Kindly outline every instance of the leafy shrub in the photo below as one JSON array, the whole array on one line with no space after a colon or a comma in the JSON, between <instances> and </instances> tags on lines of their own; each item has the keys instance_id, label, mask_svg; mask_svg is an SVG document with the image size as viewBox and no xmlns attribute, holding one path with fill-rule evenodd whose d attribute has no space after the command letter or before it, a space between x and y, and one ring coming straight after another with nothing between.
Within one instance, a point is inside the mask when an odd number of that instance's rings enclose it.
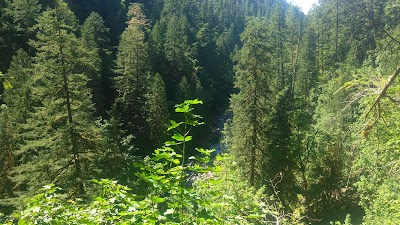
<instances>
[{"instance_id":1,"label":"leafy shrub","mask_svg":"<svg viewBox=\"0 0 400 225\"><path fill-rule=\"evenodd\" d=\"M196 149L200 155L189 157L189 163L185 160L186 144L193 138L189 135L192 128L202 124L200 116L193 113L193 105L202 104L200 100L188 100L176 107L175 111L184 115L184 122L171 121L171 126L167 129L174 131L171 141L166 142L161 148L155 150L152 156L135 165L139 172L135 175L149 185L144 193L137 193L133 190L114 181L105 179L93 181L99 188L99 193L88 200L78 199L70 199L66 193L53 185L45 186L42 191L28 202L24 210L16 213L8 220L8 224L93 224L214 224L269 224L278 222L282 224L300 224L300 214L286 215L278 201L272 197L268 197L263 194L264 189L256 190L238 176L238 169L232 158L224 156L217 157L216 166L212 166L210 158L212 150ZM189 182L188 176L195 177L194 182Z\"/></svg>"}]
</instances>

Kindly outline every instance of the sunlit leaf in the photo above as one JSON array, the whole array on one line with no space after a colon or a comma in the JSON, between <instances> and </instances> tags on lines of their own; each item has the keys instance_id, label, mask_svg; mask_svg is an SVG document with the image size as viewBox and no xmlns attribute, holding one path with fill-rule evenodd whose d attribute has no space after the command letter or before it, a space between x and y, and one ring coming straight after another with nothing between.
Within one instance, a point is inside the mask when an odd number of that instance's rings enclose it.
<instances>
[{"instance_id":1,"label":"sunlit leaf","mask_svg":"<svg viewBox=\"0 0 400 225\"><path fill-rule=\"evenodd\" d=\"M13 86L9 80L4 80L3 82L3 86L5 90L12 89L13 87Z\"/></svg>"},{"instance_id":2,"label":"sunlit leaf","mask_svg":"<svg viewBox=\"0 0 400 225\"><path fill-rule=\"evenodd\" d=\"M184 103L194 105L199 104L203 104L203 101L199 100L200 99L195 99L193 100L185 100Z\"/></svg>"},{"instance_id":3,"label":"sunlit leaf","mask_svg":"<svg viewBox=\"0 0 400 225\"><path fill-rule=\"evenodd\" d=\"M165 146L174 146L178 144L179 143L177 143L174 141L167 141L166 143L165 141Z\"/></svg>"},{"instance_id":4,"label":"sunlit leaf","mask_svg":"<svg viewBox=\"0 0 400 225\"><path fill-rule=\"evenodd\" d=\"M179 104L181 105L177 105L175 111L175 112L180 113L187 113L191 111L191 109L188 104Z\"/></svg>"},{"instance_id":5,"label":"sunlit leaf","mask_svg":"<svg viewBox=\"0 0 400 225\"><path fill-rule=\"evenodd\" d=\"M152 199L153 202L157 203L161 203L165 201L165 198L157 197L158 196L153 196Z\"/></svg>"},{"instance_id":6,"label":"sunlit leaf","mask_svg":"<svg viewBox=\"0 0 400 225\"><path fill-rule=\"evenodd\" d=\"M174 213L174 209L167 209L165 213L164 211L164 216L169 215Z\"/></svg>"},{"instance_id":7,"label":"sunlit leaf","mask_svg":"<svg viewBox=\"0 0 400 225\"><path fill-rule=\"evenodd\" d=\"M182 122L177 123L176 121L172 120L170 122L171 125L168 127L168 131L174 129L178 127L182 124L184 123Z\"/></svg>"},{"instance_id":8,"label":"sunlit leaf","mask_svg":"<svg viewBox=\"0 0 400 225\"><path fill-rule=\"evenodd\" d=\"M256 214L252 214L248 216L247 217L247 218L252 219L258 219L264 217L261 215Z\"/></svg>"},{"instance_id":9,"label":"sunlit leaf","mask_svg":"<svg viewBox=\"0 0 400 225\"><path fill-rule=\"evenodd\" d=\"M179 134L174 134L171 138L176 140L179 141L184 141L185 139L185 137L183 135Z\"/></svg>"}]
</instances>

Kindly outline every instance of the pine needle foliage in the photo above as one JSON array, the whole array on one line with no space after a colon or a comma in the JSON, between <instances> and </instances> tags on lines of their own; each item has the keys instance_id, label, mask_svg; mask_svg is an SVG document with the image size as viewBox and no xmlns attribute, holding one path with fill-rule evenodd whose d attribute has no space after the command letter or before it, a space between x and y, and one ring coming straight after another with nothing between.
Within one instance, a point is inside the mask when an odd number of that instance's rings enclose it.
<instances>
[{"instance_id":1,"label":"pine needle foliage","mask_svg":"<svg viewBox=\"0 0 400 225\"><path fill-rule=\"evenodd\" d=\"M18 165L15 169L13 178L16 183L16 189L23 193L33 193L44 184L53 182L67 189L76 194L84 194L84 180L94 177L96 168L93 164L100 149L99 140L102 136L102 131L96 123L96 119L93 115L94 109L91 92L87 87L88 79L85 68L94 66L87 59L86 49L81 45L76 36L77 22L76 18L63 1L56 1L55 8L49 8L38 17L38 24L34 27L37 31L36 40L30 42L37 52L34 61L31 93L34 104L32 105L33 109L22 128L21 137L24 141L15 153Z\"/></svg>"}]
</instances>

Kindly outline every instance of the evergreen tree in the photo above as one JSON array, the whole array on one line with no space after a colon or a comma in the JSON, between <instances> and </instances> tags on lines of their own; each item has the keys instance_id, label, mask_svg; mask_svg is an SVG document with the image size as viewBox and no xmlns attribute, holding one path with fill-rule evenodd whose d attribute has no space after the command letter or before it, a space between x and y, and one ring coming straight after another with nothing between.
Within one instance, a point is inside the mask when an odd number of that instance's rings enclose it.
<instances>
[{"instance_id":1,"label":"evergreen tree","mask_svg":"<svg viewBox=\"0 0 400 225\"><path fill-rule=\"evenodd\" d=\"M13 0L8 3L7 7L4 11L5 15L4 15L7 19L7 36L9 37L8 44L7 42L8 47L7 51L10 56L14 55L19 48L23 49L32 55L34 51L29 45L28 42L29 40L34 38L35 33L33 27L36 23L36 19L41 11L41 5L38 0Z\"/></svg>"},{"instance_id":2,"label":"evergreen tree","mask_svg":"<svg viewBox=\"0 0 400 225\"><path fill-rule=\"evenodd\" d=\"M192 95L193 95L192 90L190 86L191 86L186 76L183 76L179 84L177 92L177 96L176 99L181 102L183 100L187 99L191 99Z\"/></svg>"},{"instance_id":3,"label":"evergreen tree","mask_svg":"<svg viewBox=\"0 0 400 225\"><path fill-rule=\"evenodd\" d=\"M10 20L6 13L7 6L9 5L9 2L5 0L0 0L0 53L1 51L0 58L0 72L4 72L8 69L9 63L13 54L14 53L10 53L10 52L12 45L11 39L12 37L12 33L10 30ZM4 87L0 85L0 93L2 93Z\"/></svg>"},{"instance_id":4,"label":"evergreen tree","mask_svg":"<svg viewBox=\"0 0 400 225\"><path fill-rule=\"evenodd\" d=\"M6 105L0 105L0 161L1 159L0 168L0 211L4 213L10 213L15 203L12 199L14 197L13 188L13 183L11 177L11 171L15 165L14 152L16 148L15 137L15 130L10 121L12 116L9 110Z\"/></svg>"},{"instance_id":5,"label":"evergreen tree","mask_svg":"<svg viewBox=\"0 0 400 225\"><path fill-rule=\"evenodd\" d=\"M20 124L25 123L27 118L28 118L29 114L33 109L33 104L31 97L31 80L33 71L32 64L32 60L30 56L24 51L21 48L12 59L10 67L6 74L12 86L12 88L5 91L3 95L3 99L5 103L9 109L12 113L14 119L10 121L14 125L17 130Z\"/></svg>"},{"instance_id":6,"label":"evergreen tree","mask_svg":"<svg viewBox=\"0 0 400 225\"><path fill-rule=\"evenodd\" d=\"M16 24L15 28L20 34L21 35L26 35L25 38L32 38L32 36L28 34L34 34L29 29L33 27L36 23L35 19L36 19L39 14L41 9L41 4L40 6L39 0L15 0L11 1L7 11L8 13L13 19L14 24ZM27 39L24 40L27 41Z\"/></svg>"},{"instance_id":7,"label":"evergreen tree","mask_svg":"<svg viewBox=\"0 0 400 225\"><path fill-rule=\"evenodd\" d=\"M187 17L183 16L172 15L169 19L166 27L164 43L164 50L166 58L170 64L168 69L170 70L171 78L175 80L179 79L185 75L193 73L193 65L191 52L187 33L188 26Z\"/></svg>"},{"instance_id":8,"label":"evergreen tree","mask_svg":"<svg viewBox=\"0 0 400 225\"><path fill-rule=\"evenodd\" d=\"M286 88L278 92L272 101L274 105L271 110L270 118L268 124L269 126L265 136L268 141L265 159L263 163L263 176L268 180L264 180L267 184L270 180L276 182L274 191L278 191L278 195L285 207L289 208L290 204L297 200L297 187L295 174L296 172L296 160L299 149L293 148L291 144L292 130L292 126L290 118L292 108L290 87L286 87Z\"/></svg>"},{"instance_id":9,"label":"evergreen tree","mask_svg":"<svg viewBox=\"0 0 400 225\"><path fill-rule=\"evenodd\" d=\"M13 58L9 69L6 74L10 87L3 92L3 99L6 104L1 107L0 134L1 157L2 166L0 169L1 184L5 184L0 187L0 199L4 199L4 201L0 201L0 205L4 205L4 209L9 210L15 206L14 193L13 194L12 170L15 165L15 160L14 155L19 143L22 141L17 137L21 130L21 124L25 123L29 113L32 109L32 102L30 96L30 81L32 73L32 60L27 54L27 53L20 49Z\"/></svg>"},{"instance_id":10,"label":"evergreen tree","mask_svg":"<svg viewBox=\"0 0 400 225\"><path fill-rule=\"evenodd\" d=\"M147 123L149 124L150 136L150 140L155 144L160 144L165 137L165 132L168 126L169 115L168 110L168 103L166 93L166 88L164 82L162 78L158 73L153 76L151 76L149 81L150 85L147 94L146 98L147 98L146 104L147 118Z\"/></svg>"},{"instance_id":11,"label":"evergreen tree","mask_svg":"<svg viewBox=\"0 0 400 225\"><path fill-rule=\"evenodd\" d=\"M118 49L116 64L116 71L118 75L115 79L115 87L118 93L118 95L115 101L114 107L121 112L122 120L124 124L124 129L126 130L136 138L136 142L140 147L148 137L145 111L146 93L146 89L148 85L147 76L147 72L149 69L147 63L148 58L147 49L147 45L144 41L145 36L143 30L147 25L147 21L141 10L140 5L135 4L130 7L129 12L131 18L128 22L128 26L122 34L120 43Z\"/></svg>"},{"instance_id":12,"label":"evergreen tree","mask_svg":"<svg viewBox=\"0 0 400 225\"><path fill-rule=\"evenodd\" d=\"M258 18L251 20L246 24L246 28L242 35L243 46L236 56L237 64L235 68L235 86L240 92L231 96L231 106L233 114L233 119L230 130L232 134L230 149L243 169L243 171L248 178L251 185L262 185L261 168L262 162L267 153L265 152L267 143L265 136L267 125L268 112L270 108L268 101L270 92L270 84L271 78L269 77L271 56L271 46L265 40L269 40L268 31L264 20Z\"/></svg>"},{"instance_id":13,"label":"evergreen tree","mask_svg":"<svg viewBox=\"0 0 400 225\"><path fill-rule=\"evenodd\" d=\"M99 140L102 136L102 132L96 123L93 116L94 110L90 92L87 87L88 77L84 72L86 67L94 66L86 62L87 52L75 35L77 24L77 19L62 0L55 2L55 8L49 8L38 17L36 41L31 43L36 50L32 88L32 97L35 102L33 111L29 116L21 134L24 141L16 152L17 166L14 172L14 179L18 191L32 194L43 185L53 182L68 188L73 193L81 195L85 193L84 180L92 178L95 174L96 166L94 165L98 152L101 148Z\"/></svg>"},{"instance_id":14,"label":"evergreen tree","mask_svg":"<svg viewBox=\"0 0 400 225\"><path fill-rule=\"evenodd\" d=\"M85 47L91 52L92 57L87 59L92 61L95 66L95 71L88 71L90 80L89 86L92 90L93 100L95 104L97 112L100 116L105 114L105 102L104 89L103 87L106 82L109 81L110 75L109 69L111 66L111 53L108 49L109 44L109 40L107 36L109 29L105 27L104 22L100 15L94 12L89 15L89 16L85 21L80 29L81 33L81 38Z\"/></svg>"},{"instance_id":15,"label":"evergreen tree","mask_svg":"<svg viewBox=\"0 0 400 225\"><path fill-rule=\"evenodd\" d=\"M149 63L151 64L151 68L153 72L160 73L160 74L166 70L165 65L164 65L166 61L164 53L163 32L162 28L159 22L155 22L157 23L153 26L149 36L148 45L149 43Z\"/></svg>"}]
</instances>

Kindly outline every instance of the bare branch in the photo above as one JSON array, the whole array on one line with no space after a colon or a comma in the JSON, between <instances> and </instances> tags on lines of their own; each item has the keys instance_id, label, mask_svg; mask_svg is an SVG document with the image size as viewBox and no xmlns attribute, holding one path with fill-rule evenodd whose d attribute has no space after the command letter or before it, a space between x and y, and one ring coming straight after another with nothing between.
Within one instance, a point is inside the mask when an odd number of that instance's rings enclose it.
<instances>
[{"instance_id":1,"label":"bare branch","mask_svg":"<svg viewBox=\"0 0 400 225\"><path fill-rule=\"evenodd\" d=\"M369 117L368 116L373 109L377 106L379 107L379 112L378 112L380 115L380 100L385 97L389 97L387 95L387 91L391 85L392 85L399 74L400 72L400 64L397 68L389 78L388 81L384 87L381 91L377 98L374 102L370 109L367 112L365 116L365 117Z\"/></svg>"},{"instance_id":2,"label":"bare branch","mask_svg":"<svg viewBox=\"0 0 400 225\"><path fill-rule=\"evenodd\" d=\"M387 96L382 96L388 98L391 102L396 103L400 103L400 100L392 98L391 96L385 95Z\"/></svg>"}]
</instances>

